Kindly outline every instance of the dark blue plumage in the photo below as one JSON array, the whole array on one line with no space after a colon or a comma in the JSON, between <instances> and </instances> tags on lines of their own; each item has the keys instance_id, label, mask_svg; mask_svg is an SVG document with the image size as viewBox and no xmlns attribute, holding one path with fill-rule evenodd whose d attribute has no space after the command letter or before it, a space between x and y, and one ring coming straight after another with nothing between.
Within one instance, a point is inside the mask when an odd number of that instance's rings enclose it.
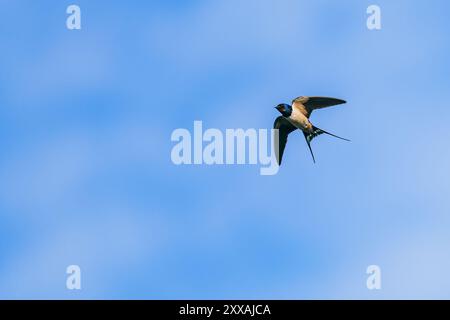
<instances>
[{"instance_id":1,"label":"dark blue plumage","mask_svg":"<svg viewBox=\"0 0 450 320\"><path fill-rule=\"evenodd\" d=\"M288 104L286 104L282 103L284 104L279 104L276 108L283 116L287 118L291 116L292 112L292 106Z\"/></svg>"}]
</instances>

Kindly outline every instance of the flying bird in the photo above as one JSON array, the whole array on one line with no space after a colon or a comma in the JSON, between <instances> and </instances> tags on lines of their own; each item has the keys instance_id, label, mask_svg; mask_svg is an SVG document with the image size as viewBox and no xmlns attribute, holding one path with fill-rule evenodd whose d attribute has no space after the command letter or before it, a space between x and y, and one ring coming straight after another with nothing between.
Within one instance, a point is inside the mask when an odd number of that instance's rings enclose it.
<instances>
[{"instance_id":1,"label":"flying bird","mask_svg":"<svg viewBox=\"0 0 450 320\"><path fill-rule=\"evenodd\" d=\"M292 105L286 104L280 104L275 107L281 114L281 116L277 117L274 123L274 128L279 129L278 148L275 147L277 161L280 166L287 141L287 138L290 133L298 129L302 131L308 146L314 162L315 164L315 158L310 144L313 139L319 135L323 134L327 134L343 140L350 141L349 140L338 136L316 127L308 120L313 110L346 103L346 101L340 99L324 97L310 97L302 96L292 100Z\"/></svg>"}]
</instances>

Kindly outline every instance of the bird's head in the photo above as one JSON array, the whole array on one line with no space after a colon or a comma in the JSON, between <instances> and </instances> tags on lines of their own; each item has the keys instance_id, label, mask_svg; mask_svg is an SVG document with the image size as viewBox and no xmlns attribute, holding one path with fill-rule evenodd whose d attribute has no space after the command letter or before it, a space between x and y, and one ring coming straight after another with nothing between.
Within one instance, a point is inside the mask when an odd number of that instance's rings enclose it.
<instances>
[{"instance_id":1,"label":"bird's head","mask_svg":"<svg viewBox=\"0 0 450 320\"><path fill-rule=\"evenodd\" d=\"M290 116L292 113L292 107L290 105L286 104L280 104L275 107L284 117L290 117Z\"/></svg>"}]
</instances>

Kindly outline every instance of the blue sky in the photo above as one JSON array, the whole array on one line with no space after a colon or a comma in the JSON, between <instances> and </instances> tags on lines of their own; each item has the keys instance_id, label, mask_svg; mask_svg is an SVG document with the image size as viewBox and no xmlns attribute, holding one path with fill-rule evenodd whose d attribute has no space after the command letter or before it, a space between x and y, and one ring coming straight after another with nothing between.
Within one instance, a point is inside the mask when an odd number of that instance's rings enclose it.
<instances>
[{"instance_id":1,"label":"blue sky","mask_svg":"<svg viewBox=\"0 0 450 320\"><path fill-rule=\"evenodd\" d=\"M0 298L225 299L450 298L449 211L450 169L448 87L450 35L446 13L450 8L447 1L293 1L57 1L4 1L0 1L0 50ZM170 159L172 131L177 128L192 128L194 120L202 120L205 128L270 128L277 113L272 107L300 95L325 95L348 100L346 105L315 112L311 119L317 126L353 140L349 143L322 136L313 142L317 163L313 164L301 133L290 137L281 169L276 176L259 176L259 166L174 166ZM65 28L66 7L74 2L82 8L82 30L70 31ZM66 266L77 263L82 269L82 291L66 290ZM372 3L382 7L382 30L370 32L366 27L366 9ZM372 264L381 266L382 290L372 292L366 288L366 267Z\"/></svg>"}]
</instances>

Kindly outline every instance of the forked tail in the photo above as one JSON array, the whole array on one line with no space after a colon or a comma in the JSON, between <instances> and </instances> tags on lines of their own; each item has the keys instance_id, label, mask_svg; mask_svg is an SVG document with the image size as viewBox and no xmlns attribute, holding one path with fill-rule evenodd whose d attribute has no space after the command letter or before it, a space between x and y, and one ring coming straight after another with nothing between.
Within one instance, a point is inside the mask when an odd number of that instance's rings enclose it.
<instances>
[{"instance_id":1,"label":"forked tail","mask_svg":"<svg viewBox=\"0 0 450 320\"><path fill-rule=\"evenodd\" d=\"M333 134L321 129L314 126L313 127L313 132L309 133L303 132L304 135L311 154L313 159L314 164L315 163L315 159L310 143L314 138L322 134L327 134L334 137L347 141L351 141L350 140Z\"/></svg>"}]
</instances>

